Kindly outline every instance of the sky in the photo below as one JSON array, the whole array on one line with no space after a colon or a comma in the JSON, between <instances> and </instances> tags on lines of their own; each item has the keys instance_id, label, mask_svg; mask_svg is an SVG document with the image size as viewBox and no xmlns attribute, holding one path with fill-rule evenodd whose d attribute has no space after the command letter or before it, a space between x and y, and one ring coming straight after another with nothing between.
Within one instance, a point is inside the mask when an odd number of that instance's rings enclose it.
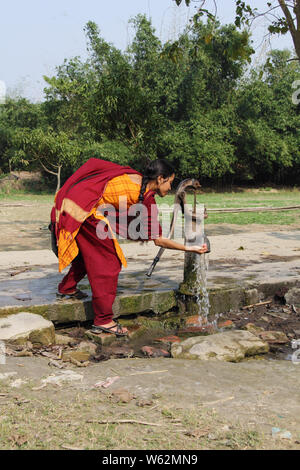
<instances>
[{"instance_id":1,"label":"sky","mask_svg":"<svg viewBox=\"0 0 300 470\"><path fill-rule=\"evenodd\" d=\"M163 42L176 39L177 35L183 30L194 11L196 3L187 8L184 4L178 8L172 0L13 0L9 2L2 2L0 20L0 88L5 84L8 94L13 96L22 95L35 102L43 100L43 89L45 85L43 75L51 76L55 74L55 67L62 64L64 60L78 55L83 59L87 58L86 47L86 39L83 29L86 23L90 20L96 22L100 29L102 37L122 50L126 49L133 36L132 30L128 25L128 20L140 13L144 13L152 22L158 36ZM270 48L269 44L264 44L263 40L267 25L263 18L257 22L253 30L254 47L257 51L255 59L257 63L264 58ZM220 0L218 13L221 23L231 23L234 18L234 2L230 0ZM272 39L272 48L294 48L290 36L286 36ZM248 0L254 6L260 6L264 0ZM208 0L208 5L213 4L212 0Z\"/></svg>"}]
</instances>

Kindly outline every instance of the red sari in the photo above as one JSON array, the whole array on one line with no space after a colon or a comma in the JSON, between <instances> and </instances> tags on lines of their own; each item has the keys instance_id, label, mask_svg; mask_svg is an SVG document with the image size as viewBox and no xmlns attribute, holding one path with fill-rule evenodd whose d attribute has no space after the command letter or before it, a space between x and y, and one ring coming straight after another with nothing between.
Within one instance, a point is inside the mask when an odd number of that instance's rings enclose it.
<instances>
[{"instance_id":1,"label":"red sari","mask_svg":"<svg viewBox=\"0 0 300 470\"><path fill-rule=\"evenodd\" d=\"M71 268L58 287L60 294L69 294L74 292L79 281L87 274L92 289L92 302L94 313L94 325L104 325L110 323L113 318L112 306L116 296L118 278L122 265L120 259L117 254L114 242L111 238L99 239L97 235L97 227L99 223L104 224L93 215L87 217L81 222L82 214L89 214L104 194L106 185L114 178L126 174L140 174L129 167L123 167L110 162L97 159L90 159L69 178L57 195L55 205L51 214L52 221L56 220L56 232L58 238L60 230L66 230L70 233L76 233L76 242L79 249L79 254L72 262ZM153 191L148 191L143 202L147 209L148 218L147 222L149 236L139 239L148 240L161 236L162 231L157 219L158 213ZM126 236L127 228L116 223L116 233ZM151 213L156 215L152 220ZM64 203L68 198L68 204ZM70 210L60 210L64 208ZM128 217L131 222L132 218Z\"/></svg>"}]
</instances>

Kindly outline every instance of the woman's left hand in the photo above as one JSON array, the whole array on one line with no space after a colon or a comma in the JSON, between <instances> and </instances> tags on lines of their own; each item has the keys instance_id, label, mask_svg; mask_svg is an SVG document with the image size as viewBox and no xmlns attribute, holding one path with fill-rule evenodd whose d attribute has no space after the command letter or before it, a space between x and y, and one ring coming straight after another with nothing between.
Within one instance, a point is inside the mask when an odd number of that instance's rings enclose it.
<instances>
[{"instance_id":1,"label":"woman's left hand","mask_svg":"<svg viewBox=\"0 0 300 470\"><path fill-rule=\"evenodd\" d=\"M186 251L190 252L194 252L199 254L203 254L207 252L208 251L207 246L207 244L204 244L200 246L192 246L186 247Z\"/></svg>"}]
</instances>

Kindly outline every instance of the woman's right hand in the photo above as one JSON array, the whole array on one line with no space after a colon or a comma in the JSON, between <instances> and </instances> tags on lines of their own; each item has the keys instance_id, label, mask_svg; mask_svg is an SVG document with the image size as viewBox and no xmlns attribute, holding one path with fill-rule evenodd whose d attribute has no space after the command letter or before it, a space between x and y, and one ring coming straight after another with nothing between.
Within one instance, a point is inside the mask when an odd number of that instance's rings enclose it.
<instances>
[{"instance_id":1,"label":"woman's right hand","mask_svg":"<svg viewBox=\"0 0 300 470\"><path fill-rule=\"evenodd\" d=\"M191 252L197 253L199 254L203 254L207 252L208 251L207 244L204 244L200 246L186 246L186 251Z\"/></svg>"}]
</instances>

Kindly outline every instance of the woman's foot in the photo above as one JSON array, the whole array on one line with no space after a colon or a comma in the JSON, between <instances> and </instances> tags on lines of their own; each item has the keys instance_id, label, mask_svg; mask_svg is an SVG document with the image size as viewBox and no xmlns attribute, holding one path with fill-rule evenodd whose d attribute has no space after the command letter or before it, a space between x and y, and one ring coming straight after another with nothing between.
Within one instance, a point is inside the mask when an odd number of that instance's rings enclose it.
<instances>
[{"instance_id":1,"label":"woman's foot","mask_svg":"<svg viewBox=\"0 0 300 470\"><path fill-rule=\"evenodd\" d=\"M126 327L122 327L119 323L112 321L112 322L102 325L93 325L92 328L93 333L100 333L100 334L104 332L114 334L116 334L116 336L124 336L128 335L128 330Z\"/></svg>"},{"instance_id":2,"label":"woman's foot","mask_svg":"<svg viewBox=\"0 0 300 470\"><path fill-rule=\"evenodd\" d=\"M70 298L74 298L78 300L80 300L88 297L88 295L87 294L83 292L78 289L77 289L73 292L64 294L59 292L56 294L58 299L63 299L66 297Z\"/></svg>"}]
</instances>

